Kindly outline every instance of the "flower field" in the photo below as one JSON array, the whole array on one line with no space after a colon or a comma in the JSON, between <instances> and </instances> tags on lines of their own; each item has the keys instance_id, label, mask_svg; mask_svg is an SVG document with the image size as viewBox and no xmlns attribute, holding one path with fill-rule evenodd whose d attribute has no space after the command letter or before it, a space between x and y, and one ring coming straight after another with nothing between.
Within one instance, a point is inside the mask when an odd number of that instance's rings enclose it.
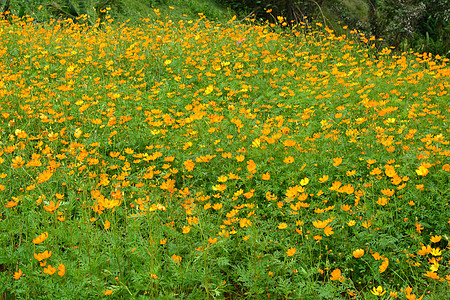
<instances>
[{"instance_id":1,"label":"flower field","mask_svg":"<svg viewBox=\"0 0 450 300\"><path fill-rule=\"evenodd\" d=\"M102 27L87 28L83 25L57 21L37 25L28 20L0 21L0 284L0 299L70 299L75 294L82 298L241 299L444 299L450 288L450 158L450 70L448 59L425 53L391 53L391 49L376 50L371 36L358 41L353 30L339 37L320 23L287 29L280 17L279 24L243 23L233 19L224 24L208 20L200 14L198 20L172 20L155 10L154 18L117 24L110 17Z\"/></svg>"}]
</instances>

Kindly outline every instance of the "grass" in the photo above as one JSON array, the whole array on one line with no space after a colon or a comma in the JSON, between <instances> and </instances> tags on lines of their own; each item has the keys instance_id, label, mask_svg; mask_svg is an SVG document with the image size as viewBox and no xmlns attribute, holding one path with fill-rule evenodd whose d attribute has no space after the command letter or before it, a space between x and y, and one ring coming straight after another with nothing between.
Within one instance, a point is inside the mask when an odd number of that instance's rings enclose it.
<instances>
[{"instance_id":1,"label":"grass","mask_svg":"<svg viewBox=\"0 0 450 300\"><path fill-rule=\"evenodd\" d=\"M71 299L74 293L84 298L231 299L406 299L442 299L448 294L450 281L448 237L449 223L449 75L448 60L430 54L406 53L392 55L390 48L377 52L368 39L362 44L351 39L353 34L338 36L320 24L308 28L300 27L289 30L274 24L240 23L233 19L221 23L204 18L174 21L159 10L154 10L151 17L124 23L109 18L101 29L57 21L37 26L27 20L2 21L0 33L0 154L0 291L5 299Z\"/></svg>"}]
</instances>

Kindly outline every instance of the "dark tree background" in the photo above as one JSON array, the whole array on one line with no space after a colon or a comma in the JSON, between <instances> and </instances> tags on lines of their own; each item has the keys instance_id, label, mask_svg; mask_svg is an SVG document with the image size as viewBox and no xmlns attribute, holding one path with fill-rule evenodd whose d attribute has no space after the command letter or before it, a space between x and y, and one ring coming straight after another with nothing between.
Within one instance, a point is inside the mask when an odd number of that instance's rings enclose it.
<instances>
[{"instance_id":1,"label":"dark tree background","mask_svg":"<svg viewBox=\"0 0 450 300\"><path fill-rule=\"evenodd\" d=\"M392 46L402 51L412 49L419 52L429 52L446 56L450 56L450 0L265 0L219 0L224 6L228 6L242 16L253 13L257 19L262 18L274 21L274 16L284 16L288 22L299 22L307 16L309 20L315 20L322 23L325 17L328 26L335 28L338 22L342 25L347 25L367 35L375 36L384 40L378 47ZM272 9L271 14L264 13L266 9Z\"/></svg>"}]
</instances>

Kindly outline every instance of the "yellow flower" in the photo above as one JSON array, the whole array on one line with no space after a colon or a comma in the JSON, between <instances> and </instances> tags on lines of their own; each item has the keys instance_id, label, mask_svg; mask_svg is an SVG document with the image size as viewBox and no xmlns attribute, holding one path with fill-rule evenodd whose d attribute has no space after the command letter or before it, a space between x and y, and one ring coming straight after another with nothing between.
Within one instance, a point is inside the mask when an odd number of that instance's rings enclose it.
<instances>
[{"instance_id":1,"label":"yellow flower","mask_svg":"<svg viewBox=\"0 0 450 300\"><path fill-rule=\"evenodd\" d=\"M278 227L278 229L283 229L287 228L287 224L285 223L280 223Z\"/></svg>"},{"instance_id":2,"label":"yellow flower","mask_svg":"<svg viewBox=\"0 0 450 300\"><path fill-rule=\"evenodd\" d=\"M75 138L79 138L81 136L82 132L83 131L79 128L77 128L74 133Z\"/></svg>"},{"instance_id":3,"label":"yellow flower","mask_svg":"<svg viewBox=\"0 0 450 300\"><path fill-rule=\"evenodd\" d=\"M430 252L433 256L438 256L442 255L442 250L441 252L440 248L432 248Z\"/></svg>"},{"instance_id":4,"label":"yellow flower","mask_svg":"<svg viewBox=\"0 0 450 300\"><path fill-rule=\"evenodd\" d=\"M374 287L371 291L371 293L377 296L382 296L384 295L386 291L384 290L383 290L382 286L378 286L377 288Z\"/></svg>"},{"instance_id":5,"label":"yellow flower","mask_svg":"<svg viewBox=\"0 0 450 300\"><path fill-rule=\"evenodd\" d=\"M306 177L300 181L300 185L305 186L309 183L309 179Z\"/></svg>"},{"instance_id":6,"label":"yellow flower","mask_svg":"<svg viewBox=\"0 0 450 300\"><path fill-rule=\"evenodd\" d=\"M426 176L429 172L429 170L425 167L421 165L421 167L420 165L416 171L417 175L422 176Z\"/></svg>"}]
</instances>

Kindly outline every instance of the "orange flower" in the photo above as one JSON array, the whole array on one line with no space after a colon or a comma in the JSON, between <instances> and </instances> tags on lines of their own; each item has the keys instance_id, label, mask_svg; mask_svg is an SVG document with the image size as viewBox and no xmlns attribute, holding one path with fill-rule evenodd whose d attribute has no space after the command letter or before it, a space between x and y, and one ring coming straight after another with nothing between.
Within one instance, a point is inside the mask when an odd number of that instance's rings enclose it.
<instances>
[{"instance_id":1,"label":"orange flower","mask_svg":"<svg viewBox=\"0 0 450 300\"><path fill-rule=\"evenodd\" d=\"M111 295L113 292L113 290L104 290L103 293L105 295Z\"/></svg>"},{"instance_id":2,"label":"orange flower","mask_svg":"<svg viewBox=\"0 0 450 300\"><path fill-rule=\"evenodd\" d=\"M430 238L432 239L430 239L432 243L437 243L441 240L442 236L441 235L437 235L432 237Z\"/></svg>"},{"instance_id":3,"label":"orange flower","mask_svg":"<svg viewBox=\"0 0 450 300\"><path fill-rule=\"evenodd\" d=\"M38 260L39 261L41 261L48 258L52 255L52 252L47 250L46 250L42 253L34 253L34 258Z\"/></svg>"},{"instance_id":4,"label":"orange flower","mask_svg":"<svg viewBox=\"0 0 450 300\"><path fill-rule=\"evenodd\" d=\"M270 173L268 172L264 174L262 174L262 180L266 180L264 181L270 180Z\"/></svg>"},{"instance_id":5,"label":"orange flower","mask_svg":"<svg viewBox=\"0 0 450 300\"><path fill-rule=\"evenodd\" d=\"M341 277L341 270L339 269L334 269L336 270L332 271L331 275L330 280L335 281L340 279Z\"/></svg>"},{"instance_id":6,"label":"orange flower","mask_svg":"<svg viewBox=\"0 0 450 300\"><path fill-rule=\"evenodd\" d=\"M42 183L48 180L52 177L53 173L51 170L48 169L44 171L38 175L38 183Z\"/></svg>"},{"instance_id":7,"label":"orange flower","mask_svg":"<svg viewBox=\"0 0 450 300\"><path fill-rule=\"evenodd\" d=\"M191 171L194 169L195 164L192 160L188 159L190 160L185 161L183 164L186 170L190 172Z\"/></svg>"},{"instance_id":8,"label":"orange flower","mask_svg":"<svg viewBox=\"0 0 450 300\"><path fill-rule=\"evenodd\" d=\"M177 256L176 254L173 254L172 257L171 257L174 263L178 264L180 263L182 259L181 256Z\"/></svg>"},{"instance_id":9,"label":"orange flower","mask_svg":"<svg viewBox=\"0 0 450 300\"><path fill-rule=\"evenodd\" d=\"M15 135L20 139L28 138L26 137L28 136L26 132L20 129L16 129L15 131Z\"/></svg>"},{"instance_id":10,"label":"orange flower","mask_svg":"<svg viewBox=\"0 0 450 300\"><path fill-rule=\"evenodd\" d=\"M377 201L377 204L381 206L383 206L387 204L388 202L388 198L384 197L379 197Z\"/></svg>"},{"instance_id":11,"label":"orange flower","mask_svg":"<svg viewBox=\"0 0 450 300\"><path fill-rule=\"evenodd\" d=\"M364 250L362 249L355 249L357 250L353 251L353 256L356 258L361 258L364 254Z\"/></svg>"},{"instance_id":12,"label":"orange flower","mask_svg":"<svg viewBox=\"0 0 450 300\"><path fill-rule=\"evenodd\" d=\"M293 163L294 162L294 158L291 156L287 157L285 157L283 161L284 163L289 164Z\"/></svg>"},{"instance_id":13,"label":"orange flower","mask_svg":"<svg viewBox=\"0 0 450 300\"><path fill-rule=\"evenodd\" d=\"M379 272L382 273L386 270L389 264L389 260L386 258L385 257L382 263L379 268Z\"/></svg>"},{"instance_id":14,"label":"orange flower","mask_svg":"<svg viewBox=\"0 0 450 300\"><path fill-rule=\"evenodd\" d=\"M62 277L63 275L64 277L65 271L65 266L63 264L59 264L58 269L58 275Z\"/></svg>"},{"instance_id":15,"label":"orange flower","mask_svg":"<svg viewBox=\"0 0 450 300\"><path fill-rule=\"evenodd\" d=\"M48 234L49 233L45 232L43 233L39 236L37 238L33 239L33 243L35 244L39 244L46 240L48 238Z\"/></svg>"},{"instance_id":16,"label":"orange flower","mask_svg":"<svg viewBox=\"0 0 450 300\"><path fill-rule=\"evenodd\" d=\"M438 277L437 273L430 271L428 271L423 275L432 279L439 280L439 275Z\"/></svg>"},{"instance_id":17,"label":"orange flower","mask_svg":"<svg viewBox=\"0 0 450 300\"><path fill-rule=\"evenodd\" d=\"M326 226L324 230L325 235L328 236L332 235L334 233L332 229L332 227L328 226Z\"/></svg>"},{"instance_id":18,"label":"orange flower","mask_svg":"<svg viewBox=\"0 0 450 300\"><path fill-rule=\"evenodd\" d=\"M287 254L288 256L292 256L296 253L296 249L293 247L292 247L287 250Z\"/></svg>"},{"instance_id":19,"label":"orange flower","mask_svg":"<svg viewBox=\"0 0 450 300\"><path fill-rule=\"evenodd\" d=\"M385 168L385 172L386 176L390 177L394 177L396 174L397 176L397 174L394 167L390 165L386 165Z\"/></svg>"},{"instance_id":20,"label":"orange flower","mask_svg":"<svg viewBox=\"0 0 450 300\"><path fill-rule=\"evenodd\" d=\"M341 207L342 210L346 212L350 210L352 206L351 205L343 204Z\"/></svg>"},{"instance_id":21,"label":"orange flower","mask_svg":"<svg viewBox=\"0 0 450 300\"><path fill-rule=\"evenodd\" d=\"M329 178L329 176L327 175L323 175L319 180L320 183L322 183L326 182Z\"/></svg>"},{"instance_id":22,"label":"orange flower","mask_svg":"<svg viewBox=\"0 0 450 300\"><path fill-rule=\"evenodd\" d=\"M22 275L22 271L20 268L18 271L14 273L13 278L16 280L20 279L20 278Z\"/></svg>"},{"instance_id":23,"label":"orange flower","mask_svg":"<svg viewBox=\"0 0 450 300\"><path fill-rule=\"evenodd\" d=\"M319 220L315 221L312 222L314 227L319 228L317 229L322 229L326 227L326 226L333 220L329 218L329 219L323 221Z\"/></svg>"},{"instance_id":24,"label":"orange flower","mask_svg":"<svg viewBox=\"0 0 450 300\"><path fill-rule=\"evenodd\" d=\"M416 230L417 232L421 233L421 232L424 228L420 223L416 222L415 224Z\"/></svg>"},{"instance_id":25,"label":"orange flower","mask_svg":"<svg viewBox=\"0 0 450 300\"><path fill-rule=\"evenodd\" d=\"M249 219L245 218L243 218L239 220L240 227L245 228L243 227L248 227L252 225L252 223Z\"/></svg>"},{"instance_id":26,"label":"orange flower","mask_svg":"<svg viewBox=\"0 0 450 300\"><path fill-rule=\"evenodd\" d=\"M428 254L430 253L432 249L430 245L426 245L428 246L422 246L421 250L418 251L418 255L419 255L423 256Z\"/></svg>"},{"instance_id":27,"label":"orange flower","mask_svg":"<svg viewBox=\"0 0 450 300\"><path fill-rule=\"evenodd\" d=\"M59 200L56 204L52 201L50 201L49 205L45 206L44 207L45 210L51 213L52 213L57 209L59 208L60 202Z\"/></svg>"},{"instance_id":28,"label":"orange flower","mask_svg":"<svg viewBox=\"0 0 450 300\"><path fill-rule=\"evenodd\" d=\"M255 173L256 171L256 165L254 161L253 160L249 160L247 163L247 170L251 173Z\"/></svg>"},{"instance_id":29,"label":"orange flower","mask_svg":"<svg viewBox=\"0 0 450 300\"><path fill-rule=\"evenodd\" d=\"M286 140L283 142L284 146L288 147L292 147L296 145L296 141L292 140Z\"/></svg>"},{"instance_id":30,"label":"orange flower","mask_svg":"<svg viewBox=\"0 0 450 300\"><path fill-rule=\"evenodd\" d=\"M342 184L340 181L337 181L333 182L331 187L329 189L331 190L338 191Z\"/></svg>"},{"instance_id":31,"label":"orange flower","mask_svg":"<svg viewBox=\"0 0 450 300\"><path fill-rule=\"evenodd\" d=\"M183 234L186 234L190 232L191 228L190 226L183 226L182 229Z\"/></svg>"},{"instance_id":32,"label":"orange flower","mask_svg":"<svg viewBox=\"0 0 450 300\"><path fill-rule=\"evenodd\" d=\"M44 273L49 274L47 275L52 275L58 270L50 265L47 266L49 267L44 268Z\"/></svg>"},{"instance_id":33,"label":"orange flower","mask_svg":"<svg viewBox=\"0 0 450 300\"><path fill-rule=\"evenodd\" d=\"M16 157L12 159L12 165L11 165L13 169L17 169L22 167L25 162L21 156L16 156Z\"/></svg>"},{"instance_id":34,"label":"orange flower","mask_svg":"<svg viewBox=\"0 0 450 300\"><path fill-rule=\"evenodd\" d=\"M110 227L110 223L107 219L104 224L104 229L108 230Z\"/></svg>"},{"instance_id":35,"label":"orange flower","mask_svg":"<svg viewBox=\"0 0 450 300\"><path fill-rule=\"evenodd\" d=\"M217 203L215 204L211 207L215 210L220 210L223 206L223 204L221 203Z\"/></svg>"},{"instance_id":36,"label":"orange flower","mask_svg":"<svg viewBox=\"0 0 450 300\"><path fill-rule=\"evenodd\" d=\"M336 167L340 165L342 162L342 158L340 157L336 157L338 158L333 158L333 166L337 166Z\"/></svg>"},{"instance_id":37,"label":"orange flower","mask_svg":"<svg viewBox=\"0 0 450 300\"><path fill-rule=\"evenodd\" d=\"M16 201L8 201L8 203L4 205L4 206L8 208L14 207L19 203Z\"/></svg>"},{"instance_id":38,"label":"orange flower","mask_svg":"<svg viewBox=\"0 0 450 300\"><path fill-rule=\"evenodd\" d=\"M381 193L386 196L390 196L394 195L395 191L390 189L383 189L382 188Z\"/></svg>"},{"instance_id":39,"label":"orange flower","mask_svg":"<svg viewBox=\"0 0 450 300\"><path fill-rule=\"evenodd\" d=\"M366 220L366 221L362 223L362 226L367 229L367 228L371 227L371 220Z\"/></svg>"},{"instance_id":40,"label":"orange flower","mask_svg":"<svg viewBox=\"0 0 450 300\"><path fill-rule=\"evenodd\" d=\"M238 162L242 162L245 158L245 156L243 155L238 155L235 157Z\"/></svg>"}]
</instances>

